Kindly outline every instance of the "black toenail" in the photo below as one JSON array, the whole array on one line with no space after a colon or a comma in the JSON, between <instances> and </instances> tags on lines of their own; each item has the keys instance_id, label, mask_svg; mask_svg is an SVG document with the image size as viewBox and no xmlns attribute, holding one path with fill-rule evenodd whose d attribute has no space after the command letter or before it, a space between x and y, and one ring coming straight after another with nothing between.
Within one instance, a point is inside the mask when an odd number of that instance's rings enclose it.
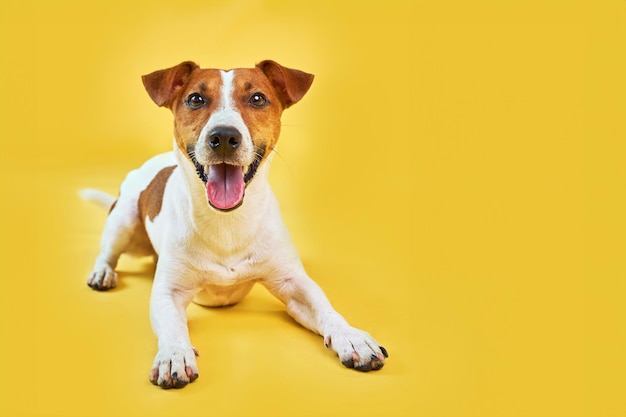
<instances>
[{"instance_id":1,"label":"black toenail","mask_svg":"<svg viewBox=\"0 0 626 417\"><path fill-rule=\"evenodd\" d=\"M342 363L345 367L350 368L354 368L354 360L352 359L347 359L349 360L342 361Z\"/></svg>"},{"instance_id":2,"label":"black toenail","mask_svg":"<svg viewBox=\"0 0 626 417\"><path fill-rule=\"evenodd\" d=\"M177 372L175 372L171 375L172 377L173 378L177 378Z\"/></svg>"},{"instance_id":3,"label":"black toenail","mask_svg":"<svg viewBox=\"0 0 626 417\"><path fill-rule=\"evenodd\" d=\"M377 360L378 358L378 356L374 354L373 354L369 357L373 360Z\"/></svg>"},{"instance_id":4,"label":"black toenail","mask_svg":"<svg viewBox=\"0 0 626 417\"><path fill-rule=\"evenodd\" d=\"M389 356L387 351L384 347L380 346L379 347L385 358L388 358Z\"/></svg>"}]
</instances>

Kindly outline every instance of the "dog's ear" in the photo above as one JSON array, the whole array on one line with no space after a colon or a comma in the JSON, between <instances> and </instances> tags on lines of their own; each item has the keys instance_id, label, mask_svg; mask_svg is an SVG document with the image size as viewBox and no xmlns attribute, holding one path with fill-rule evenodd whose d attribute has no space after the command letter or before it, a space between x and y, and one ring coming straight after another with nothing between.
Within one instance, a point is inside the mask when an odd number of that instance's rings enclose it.
<instances>
[{"instance_id":1,"label":"dog's ear","mask_svg":"<svg viewBox=\"0 0 626 417\"><path fill-rule=\"evenodd\" d=\"M187 81L192 72L199 67L196 63L190 61L186 61L174 67L162 70L156 71L150 74L142 76L143 83L148 93L154 102L159 106L164 106L171 109L173 100L177 92Z\"/></svg>"},{"instance_id":2,"label":"dog's ear","mask_svg":"<svg viewBox=\"0 0 626 417\"><path fill-rule=\"evenodd\" d=\"M265 60L256 65L266 76L271 82L279 96L284 108L287 108L299 101L309 89L313 81L314 76L305 72L299 70L286 68L275 62L270 60Z\"/></svg>"}]
</instances>

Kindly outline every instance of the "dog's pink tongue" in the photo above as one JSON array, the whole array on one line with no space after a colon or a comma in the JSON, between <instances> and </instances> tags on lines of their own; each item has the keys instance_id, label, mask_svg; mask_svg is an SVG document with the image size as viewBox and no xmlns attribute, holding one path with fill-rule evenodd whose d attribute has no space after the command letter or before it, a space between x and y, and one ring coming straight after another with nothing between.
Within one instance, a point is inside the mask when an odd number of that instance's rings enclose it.
<instances>
[{"instance_id":1,"label":"dog's pink tongue","mask_svg":"<svg viewBox=\"0 0 626 417\"><path fill-rule=\"evenodd\" d=\"M241 203L244 195L245 186L242 167L225 164L209 165L207 180L207 195L210 202L214 207L224 210L232 209Z\"/></svg>"}]
</instances>

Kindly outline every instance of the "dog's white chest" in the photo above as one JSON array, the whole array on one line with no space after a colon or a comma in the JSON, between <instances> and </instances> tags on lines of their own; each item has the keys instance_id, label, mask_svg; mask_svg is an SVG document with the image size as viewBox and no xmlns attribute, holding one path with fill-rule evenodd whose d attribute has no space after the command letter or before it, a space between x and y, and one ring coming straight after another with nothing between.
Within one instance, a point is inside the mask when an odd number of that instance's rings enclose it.
<instances>
[{"instance_id":1,"label":"dog's white chest","mask_svg":"<svg viewBox=\"0 0 626 417\"><path fill-rule=\"evenodd\" d=\"M205 284L224 286L236 285L241 283L255 280L259 278L261 274L260 268L252 258L248 257L239 260L231 259L227 259L217 260L210 262L203 263L200 268L201 282Z\"/></svg>"}]
</instances>

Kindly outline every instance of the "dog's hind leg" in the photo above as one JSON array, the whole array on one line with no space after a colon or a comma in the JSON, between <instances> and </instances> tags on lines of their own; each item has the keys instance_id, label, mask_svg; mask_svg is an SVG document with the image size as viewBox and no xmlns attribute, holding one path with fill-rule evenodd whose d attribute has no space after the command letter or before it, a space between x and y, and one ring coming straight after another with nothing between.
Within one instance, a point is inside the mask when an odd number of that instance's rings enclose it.
<instances>
[{"instance_id":1,"label":"dog's hind leg","mask_svg":"<svg viewBox=\"0 0 626 417\"><path fill-rule=\"evenodd\" d=\"M106 221L101 241L101 251L96 259L94 268L89 277L87 283L92 289L102 291L111 289L117 285L117 274L115 270L120 255L125 252L135 252L139 254L151 254L150 246L142 224L138 214L136 202L121 198L114 205Z\"/></svg>"}]
</instances>

